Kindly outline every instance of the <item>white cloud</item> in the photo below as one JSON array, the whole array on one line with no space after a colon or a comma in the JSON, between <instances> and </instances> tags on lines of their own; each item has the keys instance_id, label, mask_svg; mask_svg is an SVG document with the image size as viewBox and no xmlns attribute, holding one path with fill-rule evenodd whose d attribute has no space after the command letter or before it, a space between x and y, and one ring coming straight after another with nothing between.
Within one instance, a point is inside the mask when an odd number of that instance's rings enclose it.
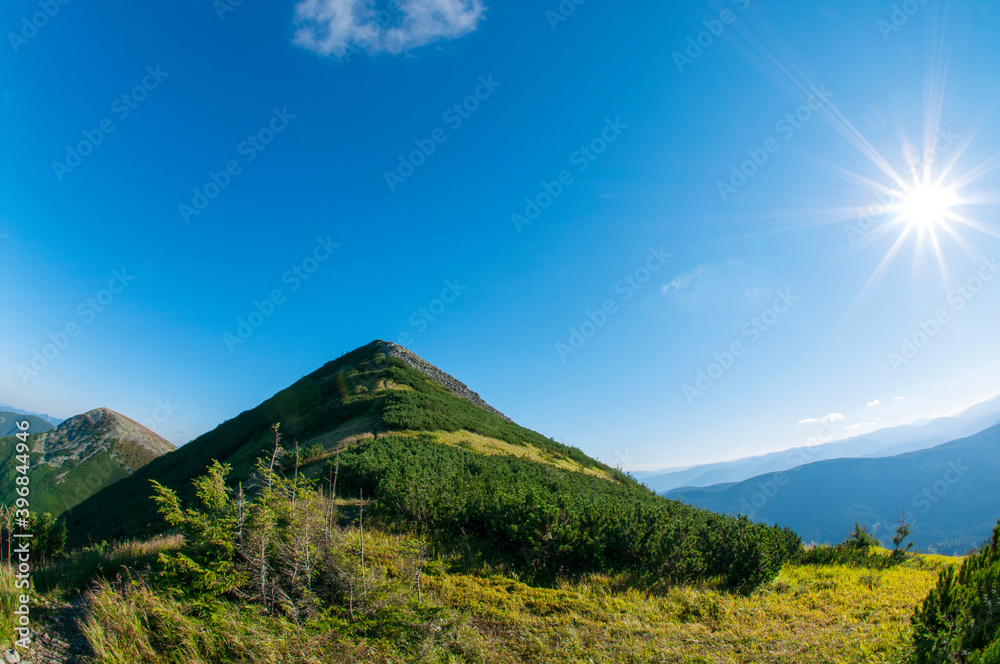
<instances>
[{"instance_id":1,"label":"white cloud","mask_svg":"<svg viewBox=\"0 0 1000 664\"><path fill-rule=\"evenodd\" d=\"M871 402L866 403L867 407L872 407L880 405L880 401L877 398Z\"/></svg>"},{"instance_id":2,"label":"white cloud","mask_svg":"<svg viewBox=\"0 0 1000 664\"><path fill-rule=\"evenodd\" d=\"M904 396L898 396L893 399L897 401L901 400L905 400L907 398L904 394Z\"/></svg>"},{"instance_id":3,"label":"white cloud","mask_svg":"<svg viewBox=\"0 0 1000 664\"><path fill-rule=\"evenodd\" d=\"M881 418L876 418L876 420L871 422L862 422L844 427L843 431L846 433L867 433L876 430L880 427Z\"/></svg>"},{"instance_id":4,"label":"white cloud","mask_svg":"<svg viewBox=\"0 0 1000 664\"><path fill-rule=\"evenodd\" d=\"M677 296L681 295L683 291L689 290L693 292L697 289L704 279L705 266L700 266L691 272L683 272L676 276L669 284L662 286L661 291L664 294L673 294Z\"/></svg>"},{"instance_id":5,"label":"white cloud","mask_svg":"<svg viewBox=\"0 0 1000 664\"><path fill-rule=\"evenodd\" d=\"M831 422L843 420L845 415L833 412L819 418L809 418L799 421L798 424L804 424L826 422Z\"/></svg>"},{"instance_id":6,"label":"white cloud","mask_svg":"<svg viewBox=\"0 0 1000 664\"><path fill-rule=\"evenodd\" d=\"M441 40L453 39L474 31L484 16L485 8L481 0L401 0L396 4L391 3L394 11L375 7L375 0L302 0L295 8L296 31L293 40L298 45L322 55L344 56L353 49L372 54L383 53L396 54Z\"/></svg>"}]
</instances>

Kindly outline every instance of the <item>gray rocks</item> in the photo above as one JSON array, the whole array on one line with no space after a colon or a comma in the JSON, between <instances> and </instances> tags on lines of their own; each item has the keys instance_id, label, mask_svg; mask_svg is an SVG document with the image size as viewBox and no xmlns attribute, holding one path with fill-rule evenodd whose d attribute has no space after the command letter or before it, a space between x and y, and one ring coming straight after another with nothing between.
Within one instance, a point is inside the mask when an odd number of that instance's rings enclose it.
<instances>
[{"instance_id":1,"label":"gray rocks","mask_svg":"<svg viewBox=\"0 0 1000 664\"><path fill-rule=\"evenodd\" d=\"M513 421L499 411L488 404L476 393L463 383L418 356L404 347L391 342L383 342L379 349L386 355L400 360L412 368L422 373L437 382L457 396L466 400L508 421Z\"/></svg>"}]
</instances>

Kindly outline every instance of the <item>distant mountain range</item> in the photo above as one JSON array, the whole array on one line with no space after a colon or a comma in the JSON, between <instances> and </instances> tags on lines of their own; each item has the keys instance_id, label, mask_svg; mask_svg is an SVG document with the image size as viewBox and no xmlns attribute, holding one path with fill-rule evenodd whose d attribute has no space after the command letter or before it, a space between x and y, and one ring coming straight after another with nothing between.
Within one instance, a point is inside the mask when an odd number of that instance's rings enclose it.
<instances>
[{"instance_id":1,"label":"distant mountain range","mask_svg":"<svg viewBox=\"0 0 1000 664\"><path fill-rule=\"evenodd\" d=\"M20 415L24 415L33 416L38 418L44 420L54 426L61 424L64 420L45 414L22 410L7 404L0 403L0 411L9 412Z\"/></svg>"},{"instance_id":2,"label":"distant mountain range","mask_svg":"<svg viewBox=\"0 0 1000 664\"><path fill-rule=\"evenodd\" d=\"M805 542L828 543L840 542L855 521L869 526L884 543L889 543L901 511L905 511L913 527L911 537L918 550L959 555L983 543L983 536L1000 516L1000 424L973 435L929 448L888 457L826 460L802 465L788 471L766 473L740 482L675 489L666 493L666 497L711 510L731 514L746 514L753 519L789 527L799 533Z\"/></svg>"},{"instance_id":3,"label":"distant mountain range","mask_svg":"<svg viewBox=\"0 0 1000 664\"><path fill-rule=\"evenodd\" d=\"M26 421L29 423L28 433L39 433L51 430L54 426L52 423L39 417L10 411L0 411L0 437L12 436L22 430L18 427L18 423Z\"/></svg>"},{"instance_id":4,"label":"distant mountain range","mask_svg":"<svg viewBox=\"0 0 1000 664\"><path fill-rule=\"evenodd\" d=\"M28 440L33 465L29 473L32 511L62 513L101 489L128 476L154 459L174 450L173 445L131 419L104 407L70 418L54 428L31 434ZM0 486L0 503L10 504L14 500L16 439L8 437L0 440L0 466L4 481Z\"/></svg>"},{"instance_id":5,"label":"distant mountain range","mask_svg":"<svg viewBox=\"0 0 1000 664\"><path fill-rule=\"evenodd\" d=\"M1000 422L1000 395L975 405L954 416L928 419L907 425L881 429L864 435L812 446L803 446L779 452L729 461L661 471L642 471L633 473L638 480L658 493L664 494L680 487L705 487L717 484L739 482L762 474L786 470L808 463L834 459L886 457L928 448L976 433Z\"/></svg>"}]
</instances>

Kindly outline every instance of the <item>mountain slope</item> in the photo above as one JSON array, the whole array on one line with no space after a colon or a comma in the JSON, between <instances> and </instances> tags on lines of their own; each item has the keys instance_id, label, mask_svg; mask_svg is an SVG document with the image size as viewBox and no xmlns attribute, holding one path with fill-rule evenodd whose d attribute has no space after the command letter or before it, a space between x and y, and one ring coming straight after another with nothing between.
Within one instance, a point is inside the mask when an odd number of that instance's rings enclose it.
<instances>
[{"instance_id":1,"label":"mountain slope","mask_svg":"<svg viewBox=\"0 0 1000 664\"><path fill-rule=\"evenodd\" d=\"M337 475L336 495L369 501L365 519L371 515L386 528L423 531L441 547L461 551L475 561L515 567L531 576L550 580L564 574L604 571L654 583L712 579L731 588L749 589L774 576L785 559L800 545L796 534L716 515L663 499L622 474L571 448L524 428L481 406L479 397L426 362L402 359L403 352L377 340L328 364L257 406L81 503L67 515L71 544L147 534L166 528L151 499L151 479L177 492L182 500L192 499L192 484L216 459L228 465L229 486L242 485L252 496L260 473L253 470L257 459L271 452L276 441L272 425L279 422L285 452L278 465L286 475L319 478L328 489ZM294 464L296 448L302 463Z\"/></svg>"},{"instance_id":2,"label":"mountain slope","mask_svg":"<svg viewBox=\"0 0 1000 664\"><path fill-rule=\"evenodd\" d=\"M460 381L427 362L408 349L392 342L383 342L378 346L378 350L386 355L400 360L410 367L419 371L440 384L454 394L509 422L510 418L488 404L477 394Z\"/></svg>"},{"instance_id":3,"label":"mountain slope","mask_svg":"<svg viewBox=\"0 0 1000 664\"><path fill-rule=\"evenodd\" d=\"M1000 514L1000 424L969 437L927 449L887 458L830 460L804 465L787 472L764 474L739 483L722 484L704 488L681 488L665 495L696 506L732 514L742 513L766 522L776 522L794 529L808 542L839 542L855 521L871 526L884 543L890 539L901 510L905 510L913 526L911 537L918 549L958 555L981 543Z\"/></svg>"},{"instance_id":4,"label":"mountain slope","mask_svg":"<svg viewBox=\"0 0 1000 664\"><path fill-rule=\"evenodd\" d=\"M32 415L27 415L10 411L0 411L0 438L14 435L20 431L19 427L17 426L19 422L27 421L29 424L29 433L41 433L53 429L54 425L47 421L39 417Z\"/></svg>"},{"instance_id":5,"label":"mountain slope","mask_svg":"<svg viewBox=\"0 0 1000 664\"><path fill-rule=\"evenodd\" d=\"M400 346L376 340L331 362L260 404L184 445L168 457L157 459L127 480L94 496L68 514L71 542L117 538L159 521L149 498L149 479L154 479L186 496L192 479L204 473L213 459L232 464L234 482L248 477L257 458L273 447L272 425L280 422L285 444L292 448L296 442L301 449L323 447L306 472L319 473L325 460L345 446L391 432L434 432L446 444L472 443L474 438L490 441L497 452L510 445L549 463L567 465L604 474L612 470L578 451L510 422L494 409L484 410L485 403L463 384Z\"/></svg>"},{"instance_id":6,"label":"mountain slope","mask_svg":"<svg viewBox=\"0 0 1000 664\"><path fill-rule=\"evenodd\" d=\"M32 511L58 514L69 509L102 488L128 476L154 459L176 449L171 444L131 419L105 408L101 408L70 418L51 430L31 435L28 440L32 464L30 472ZM6 481L0 489L0 501L9 502L14 498L14 464L10 458L14 455L17 438L4 438L0 450Z\"/></svg>"},{"instance_id":7,"label":"mountain slope","mask_svg":"<svg viewBox=\"0 0 1000 664\"><path fill-rule=\"evenodd\" d=\"M32 412L19 409L7 404L0 403L0 411L5 411L15 413L19 415L30 415L46 421L53 426L61 424L64 420L47 414Z\"/></svg>"}]
</instances>

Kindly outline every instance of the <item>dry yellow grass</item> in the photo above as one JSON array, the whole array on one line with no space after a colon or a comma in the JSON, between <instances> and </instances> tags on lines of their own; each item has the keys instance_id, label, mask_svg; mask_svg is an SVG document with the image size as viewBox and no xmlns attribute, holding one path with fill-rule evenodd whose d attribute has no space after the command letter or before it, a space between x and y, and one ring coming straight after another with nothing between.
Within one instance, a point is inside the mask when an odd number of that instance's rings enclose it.
<instances>
[{"instance_id":1,"label":"dry yellow grass","mask_svg":"<svg viewBox=\"0 0 1000 664\"><path fill-rule=\"evenodd\" d=\"M385 379L379 379L375 384L374 391L395 390L413 391L412 387L408 385L396 383L393 381Z\"/></svg>"},{"instance_id":2,"label":"dry yellow grass","mask_svg":"<svg viewBox=\"0 0 1000 664\"><path fill-rule=\"evenodd\" d=\"M440 431L424 432L434 437L437 442L447 445L486 455L507 455L529 459L533 461L550 465L566 470L588 474L606 479L611 479L605 471L595 468L590 468L582 466L573 460L556 457L529 444L520 446L464 430L454 432ZM417 435L417 432L390 432L396 435Z\"/></svg>"},{"instance_id":3,"label":"dry yellow grass","mask_svg":"<svg viewBox=\"0 0 1000 664\"><path fill-rule=\"evenodd\" d=\"M447 576L434 578L429 585L441 602L471 614L464 637L473 648L491 652L493 663L648 662L734 664L881 663L904 662L909 651L909 618L938 578L936 569L908 566L880 572L841 567L786 566L777 580L746 598L709 589L678 588L658 597L635 590L614 590L612 580L598 578L553 589L534 588L502 577Z\"/></svg>"},{"instance_id":4,"label":"dry yellow grass","mask_svg":"<svg viewBox=\"0 0 1000 664\"><path fill-rule=\"evenodd\" d=\"M485 455L506 455L524 458L574 472L579 472L611 480L607 472L596 468L585 467L572 460L555 456L529 444L520 446L465 430L451 432L438 430L429 432L403 430L399 431L388 431L379 434L407 437L429 434L436 442ZM320 463L334 457L337 452L361 441L373 438L372 430L375 425L375 419L369 416L352 420L331 431L310 439L302 444L303 448L320 443L327 451L312 461L309 466L320 468Z\"/></svg>"}]
</instances>

